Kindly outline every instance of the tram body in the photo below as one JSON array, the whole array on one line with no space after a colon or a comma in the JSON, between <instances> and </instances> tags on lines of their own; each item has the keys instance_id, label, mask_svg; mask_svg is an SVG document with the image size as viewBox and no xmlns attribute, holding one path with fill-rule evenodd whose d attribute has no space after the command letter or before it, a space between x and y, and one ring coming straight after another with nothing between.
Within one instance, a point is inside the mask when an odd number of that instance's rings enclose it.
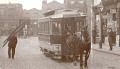
<instances>
[{"instance_id":1,"label":"tram body","mask_svg":"<svg viewBox=\"0 0 120 69\"><path fill-rule=\"evenodd\" d=\"M68 28L72 33L79 32L81 31L82 26L84 26L86 22L85 23L86 19L86 16L81 16L79 17L68 17L54 18L48 17L40 19L39 18L38 24L39 22L39 35L40 47L44 54L49 54L49 56L57 58L60 58L60 60L62 56L70 56L72 55L72 51L75 51L73 50L68 48L68 46L66 46L65 41L64 34L66 31L66 25ZM79 56L79 51L78 54Z\"/></svg>"}]
</instances>

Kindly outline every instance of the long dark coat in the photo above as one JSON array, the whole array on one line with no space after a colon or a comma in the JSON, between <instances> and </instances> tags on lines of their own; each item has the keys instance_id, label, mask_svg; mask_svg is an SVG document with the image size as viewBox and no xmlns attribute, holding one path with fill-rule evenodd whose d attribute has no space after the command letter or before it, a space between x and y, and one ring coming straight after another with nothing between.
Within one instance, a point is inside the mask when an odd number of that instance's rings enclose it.
<instances>
[{"instance_id":1,"label":"long dark coat","mask_svg":"<svg viewBox=\"0 0 120 69\"><path fill-rule=\"evenodd\" d=\"M17 37L16 36L12 36L9 40L8 47L14 47L15 49L17 42Z\"/></svg>"},{"instance_id":2,"label":"long dark coat","mask_svg":"<svg viewBox=\"0 0 120 69\"><path fill-rule=\"evenodd\" d=\"M108 38L109 44L111 47L113 43L112 39L113 35L112 37L112 31L110 32L109 33Z\"/></svg>"}]
</instances>

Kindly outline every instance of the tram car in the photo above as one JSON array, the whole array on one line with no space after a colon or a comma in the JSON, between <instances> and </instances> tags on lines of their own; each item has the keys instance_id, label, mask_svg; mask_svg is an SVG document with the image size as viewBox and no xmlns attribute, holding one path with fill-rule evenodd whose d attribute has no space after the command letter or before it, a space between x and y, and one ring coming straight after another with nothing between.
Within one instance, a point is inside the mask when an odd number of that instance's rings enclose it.
<instances>
[{"instance_id":1,"label":"tram car","mask_svg":"<svg viewBox=\"0 0 120 69\"><path fill-rule=\"evenodd\" d=\"M39 19L38 24L39 22L39 34L40 48L44 54L53 58L60 59L62 59L63 56L72 56L72 51L75 51L71 49L66 46L64 34L69 31L66 31L66 26L72 33L79 32L80 32L83 25L84 26L86 22L86 16L78 16L76 17L68 16L66 17L46 17ZM78 53L79 56L79 52L75 52Z\"/></svg>"}]
</instances>

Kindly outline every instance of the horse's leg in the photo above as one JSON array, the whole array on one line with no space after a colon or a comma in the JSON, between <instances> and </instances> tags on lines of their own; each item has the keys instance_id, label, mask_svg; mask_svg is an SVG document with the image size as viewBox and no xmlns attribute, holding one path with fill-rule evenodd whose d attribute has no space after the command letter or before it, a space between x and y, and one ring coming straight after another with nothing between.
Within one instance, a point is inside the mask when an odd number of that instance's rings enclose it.
<instances>
[{"instance_id":1,"label":"horse's leg","mask_svg":"<svg viewBox=\"0 0 120 69\"><path fill-rule=\"evenodd\" d=\"M88 67L87 62L88 59L90 54L90 49L88 49L86 50L85 59L85 67Z\"/></svg>"},{"instance_id":2,"label":"horse's leg","mask_svg":"<svg viewBox=\"0 0 120 69\"><path fill-rule=\"evenodd\" d=\"M85 67L87 67L87 63L88 55L88 50L86 50L85 57Z\"/></svg>"},{"instance_id":3,"label":"horse's leg","mask_svg":"<svg viewBox=\"0 0 120 69\"><path fill-rule=\"evenodd\" d=\"M83 69L83 53L85 52L81 51L80 54L80 69Z\"/></svg>"}]
</instances>

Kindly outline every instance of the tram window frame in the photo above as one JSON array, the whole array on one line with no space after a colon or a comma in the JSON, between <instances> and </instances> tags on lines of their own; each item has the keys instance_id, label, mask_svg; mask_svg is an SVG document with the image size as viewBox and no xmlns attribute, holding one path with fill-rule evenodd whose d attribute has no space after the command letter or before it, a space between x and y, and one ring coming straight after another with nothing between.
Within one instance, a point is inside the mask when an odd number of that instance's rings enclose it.
<instances>
[{"instance_id":1,"label":"tram window frame","mask_svg":"<svg viewBox=\"0 0 120 69\"><path fill-rule=\"evenodd\" d=\"M40 24L39 22L40 28L40 32L39 30L40 33L49 34L50 30L49 32L49 23L47 22L41 22Z\"/></svg>"},{"instance_id":2,"label":"tram window frame","mask_svg":"<svg viewBox=\"0 0 120 69\"><path fill-rule=\"evenodd\" d=\"M52 31L53 35L60 35L61 33L61 24L58 22L52 22Z\"/></svg>"},{"instance_id":3,"label":"tram window frame","mask_svg":"<svg viewBox=\"0 0 120 69\"><path fill-rule=\"evenodd\" d=\"M44 33L44 26L42 22L41 25L41 31L42 29L41 33Z\"/></svg>"},{"instance_id":4,"label":"tram window frame","mask_svg":"<svg viewBox=\"0 0 120 69\"><path fill-rule=\"evenodd\" d=\"M83 27L84 23L85 22L79 21L76 22L77 28L77 32L80 32L82 29L82 25Z\"/></svg>"},{"instance_id":5,"label":"tram window frame","mask_svg":"<svg viewBox=\"0 0 120 69\"><path fill-rule=\"evenodd\" d=\"M80 30L80 22L76 22L77 24L77 32L81 31Z\"/></svg>"},{"instance_id":6,"label":"tram window frame","mask_svg":"<svg viewBox=\"0 0 120 69\"><path fill-rule=\"evenodd\" d=\"M45 22L47 23L44 23L44 30L46 34L49 34L49 22Z\"/></svg>"}]
</instances>

